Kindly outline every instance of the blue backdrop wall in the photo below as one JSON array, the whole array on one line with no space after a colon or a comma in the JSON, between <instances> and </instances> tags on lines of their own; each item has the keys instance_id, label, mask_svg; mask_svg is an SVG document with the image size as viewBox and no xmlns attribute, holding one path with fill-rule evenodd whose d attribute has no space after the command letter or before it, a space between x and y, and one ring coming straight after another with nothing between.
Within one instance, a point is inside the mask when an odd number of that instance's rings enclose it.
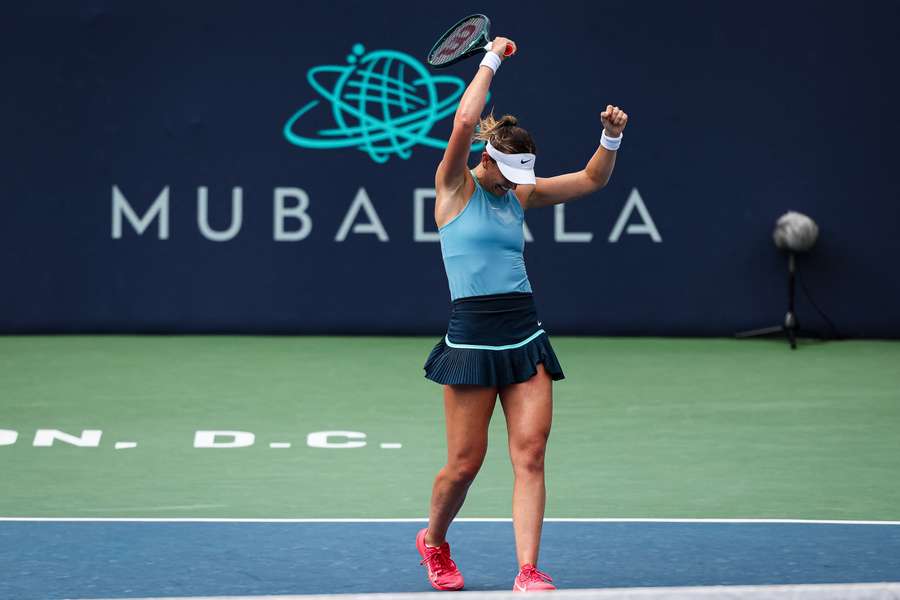
<instances>
[{"instance_id":1,"label":"blue backdrop wall","mask_svg":"<svg viewBox=\"0 0 900 600\"><path fill-rule=\"evenodd\" d=\"M186 3L42 2L6 7L0 26L2 81L0 133L0 255L3 267L0 332L206 332L439 333L445 325L450 300L433 223L433 176L459 95L477 68L477 59L440 72L424 68L424 56L437 35L462 15L482 11L492 17L493 33L510 36L521 48L495 78L489 108L517 115L538 142L538 176L582 169L600 141L599 112L611 102L631 115L611 185L564 208L528 211L526 261L543 321L553 333L718 335L781 321L786 305L786 266L770 239L775 218L791 208L811 215L822 229L819 245L799 262L801 277L816 301L846 336L900 336L898 89L898 2L669 2L481 2L477 3L195 2ZM802 294L798 306L803 325L826 329Z\"/></svg>"}]
</instances>

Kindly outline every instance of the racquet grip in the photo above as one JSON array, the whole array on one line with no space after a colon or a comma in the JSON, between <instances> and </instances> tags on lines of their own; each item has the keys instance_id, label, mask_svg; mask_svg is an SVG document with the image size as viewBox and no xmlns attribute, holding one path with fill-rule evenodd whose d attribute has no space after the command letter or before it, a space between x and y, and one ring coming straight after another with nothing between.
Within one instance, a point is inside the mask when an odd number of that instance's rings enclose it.
<instances>
[{"instance_id":1,"label":"racquet grip","mask_svg":"<svg viewBox=\"0 0 900 600\"><path fill-rule=\"evenodd\" d=\"M504 50L504 56L506 57L510 56L513 52L513 46L509 43ZM482 48L486 51L490 51L492 47L492 42L489 42Z\"/></svg>"}]
</instances>

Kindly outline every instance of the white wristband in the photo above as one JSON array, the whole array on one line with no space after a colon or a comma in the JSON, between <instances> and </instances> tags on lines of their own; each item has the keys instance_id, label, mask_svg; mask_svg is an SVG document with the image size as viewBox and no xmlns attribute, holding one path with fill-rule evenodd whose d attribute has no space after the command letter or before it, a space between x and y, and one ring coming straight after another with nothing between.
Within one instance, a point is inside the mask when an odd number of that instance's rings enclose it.
<instances>
[{"instance_id":1,"label":"white wristband","mask_svg":"<svg viewBox=\"0 0 900 600\"><path fill-rule=\"evenodd\" d=\"M491 69L494 74L500 66L502 61L500 57L495 53L491 51L487 51L485 55L480 64L480 66L485 66Z\"/></svg>"},{"instance_id":2,"label":"white wristband","mask_svg":"<svg viewBox=\"0 0 900 600\"><path fill-rule=\"evenodd\" d=\"M620 147L623 135L621 132L618 136L614 138L607 136L604 128L601 138L601 146L606 149L610 151L616 151Z\"/></svg>"}]
</instances>

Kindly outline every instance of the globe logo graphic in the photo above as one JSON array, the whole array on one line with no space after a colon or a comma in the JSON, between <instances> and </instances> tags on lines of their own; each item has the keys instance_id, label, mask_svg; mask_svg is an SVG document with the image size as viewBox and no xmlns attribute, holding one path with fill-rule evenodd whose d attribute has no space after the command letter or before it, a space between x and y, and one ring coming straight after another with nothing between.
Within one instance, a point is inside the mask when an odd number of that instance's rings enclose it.
<instances>
[{"instance_id":1,"label":"globe logo graphic","mask_svg":"<svg viewBox=\"0 0 900 600\"><path fill-rule=\"evenodd\" d=\"M334 127L318 130L311 135L298 132L300 119L320 104L322 100L312 100L295 112L284 125L283 133L288 142L302 148L315 149L355 148L366 153L377 163L386 163L393 155L408 160L416 144L444 150L448 141L429 136L434 125L454 112L466 85L460 78L451 76L432 76L418 60L407 54L392 50L377 50L366 53L362 44L355 44L346 65L324 65L311 68L307 73L307 82L330 107ZM472 151L481 151L483 143L472 145ZM328 88L328 78L333 80Z\"/></svg>"}]
</instances>

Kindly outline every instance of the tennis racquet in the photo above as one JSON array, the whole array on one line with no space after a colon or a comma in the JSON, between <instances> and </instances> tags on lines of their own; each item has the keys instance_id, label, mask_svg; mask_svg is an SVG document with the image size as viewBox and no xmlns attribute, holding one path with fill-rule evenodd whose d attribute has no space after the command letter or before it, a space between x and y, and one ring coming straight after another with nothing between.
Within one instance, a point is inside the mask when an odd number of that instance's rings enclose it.
<instances>
[{"instance_id":1,"label":"tennis racquet","mask_svg":"<svg viewBox=\"0 0 900 600\"><path fill-rule=\"evenodd\" d=\"M427 59L428 64L435 68L444 68L470 57L491 50L492 44L489 35L490 21L488 17L482 14L474 14L463 18L440 37L428 54ZM508 44L503 55L508 56L512 54L514 48Z\"/></svg>"}]
</instances>

